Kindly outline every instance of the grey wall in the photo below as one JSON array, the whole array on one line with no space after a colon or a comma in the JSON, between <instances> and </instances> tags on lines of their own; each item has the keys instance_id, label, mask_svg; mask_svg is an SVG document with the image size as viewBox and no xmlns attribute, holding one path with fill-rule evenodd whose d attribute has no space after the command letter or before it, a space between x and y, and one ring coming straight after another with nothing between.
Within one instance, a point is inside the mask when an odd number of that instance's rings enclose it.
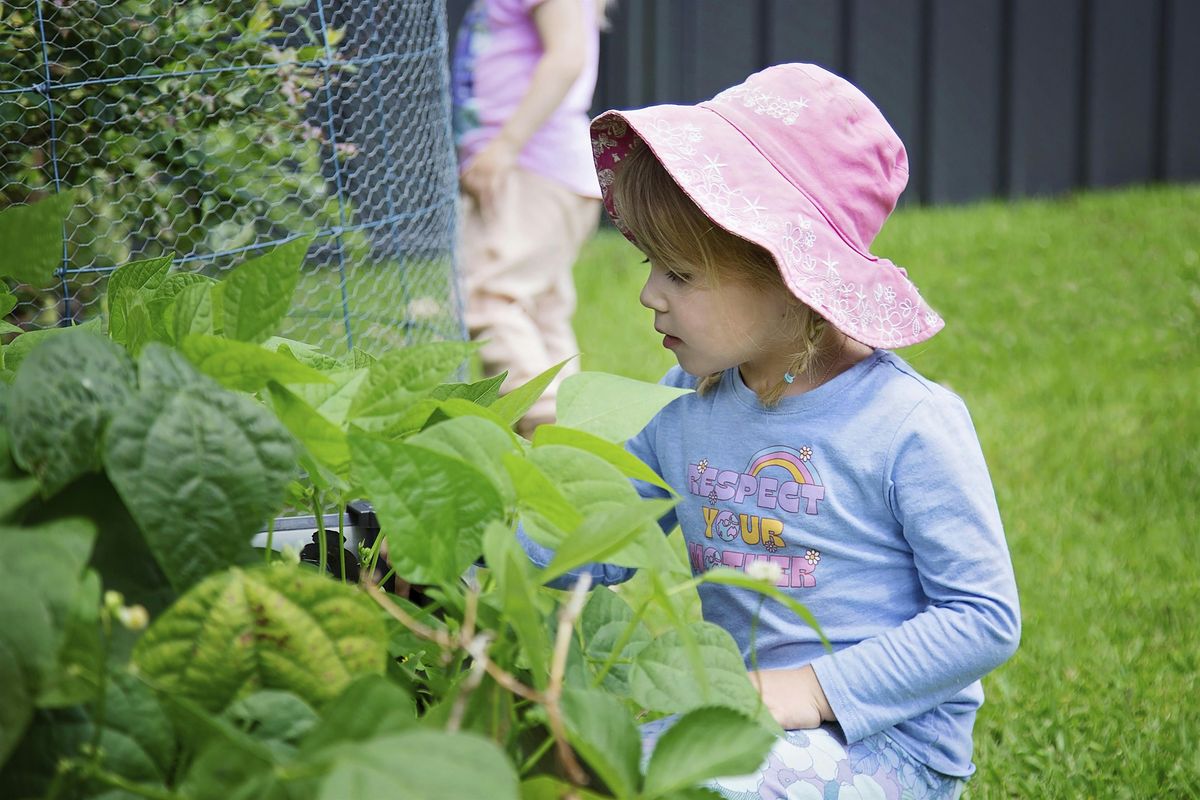
<instances>
[{"instance_id":1,"label":"grey wall","mask_svg":"<svg viewBox=\"0 0 1200 800\"><path fill-rule=\"evenodd\" d=\"M618 0L611 31L602 38L601 71L593 110L705 99L766 65L790 61L812 61L848 77L877 102L908 147L913 173L903 202L950 203L986 198L1057 194L1078 187L1105 187L1134 183L1200 180L1200 2L1196 0ZM452 32L469 0L448 0Z\"/></svg>"}]
</instances>

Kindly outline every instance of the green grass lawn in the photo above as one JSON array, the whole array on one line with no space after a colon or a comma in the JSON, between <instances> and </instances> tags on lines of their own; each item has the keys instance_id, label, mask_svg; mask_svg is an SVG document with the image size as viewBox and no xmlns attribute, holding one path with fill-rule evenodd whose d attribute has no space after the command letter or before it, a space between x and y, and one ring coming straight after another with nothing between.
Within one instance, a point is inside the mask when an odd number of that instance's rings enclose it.
<instances>
[{"instance_id":1,"label":"green grass lawn","mask_svg":"<svg viewBox=\"0 0 1200 800\"><path fill-rule=\"evenodd\" d=\"M938 209L904 209L894 216L873 250L907 267L926 298L948 320L945 330L929 342L901 352L919 371L959 392L971 409L993 477L1021 591L1025 634L1018 655L984 681L988 697L975 731L977 772L966 798L1200 798L1200 413L1200 186L1085 194L1057 200ZM575 269L580 301L575 322L585 367L656 381L674 361L652 329L652 315L636 303L646 268L637 252L610 228L595 236Z\"/></svg>"}]
</instances>

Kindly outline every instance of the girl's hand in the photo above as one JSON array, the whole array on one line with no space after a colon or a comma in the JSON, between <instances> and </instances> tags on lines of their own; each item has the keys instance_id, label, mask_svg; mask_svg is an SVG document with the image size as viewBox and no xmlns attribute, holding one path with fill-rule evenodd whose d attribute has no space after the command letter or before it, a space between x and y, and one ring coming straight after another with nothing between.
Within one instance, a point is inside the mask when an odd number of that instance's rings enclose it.
<instances>
[{"instance_id":1,"label":"girl's hand","mask_svg":"<svg viewBox=\"0 0 1200 800\"><path fill-rule=\"evenodd\" d=\"M819 727L822 722L836 722L836 717L811 665L799 669L754 671L750 673L750 678L762 697L768 710L785 730L810 729Z\"/></svg>"},{"instance_id":2,"label":"girl's hand","mask_svg":"<svg viewBox=\"0 0 1200 800\"><path fill-rule=\"evenodd\" d=\"M494 219L504 182L515 167L519 149L510 144L503 135L496 137L483 148L461 174L460 183L463 191L477 202L482 217L486 222Z\"/></svg>"}]
</instances>

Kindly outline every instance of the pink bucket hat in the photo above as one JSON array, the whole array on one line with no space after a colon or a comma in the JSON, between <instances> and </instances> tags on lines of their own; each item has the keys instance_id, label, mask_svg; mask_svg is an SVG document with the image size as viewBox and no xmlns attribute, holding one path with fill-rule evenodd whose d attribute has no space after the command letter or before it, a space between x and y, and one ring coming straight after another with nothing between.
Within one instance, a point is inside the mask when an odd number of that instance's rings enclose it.
<instances>
[{"instance_id":1,"label":"pink bucket hat","mask_svg":"<svg viewBox=\"0 0 1200 800\"><path fill-rule=\"evenodd\" d=\"M873 347L903 347L929 339L944 326L942 318L925 303L903 268L870 253L869 248L909 180L906 149L877 107L852 84L813 64L784 64L769 68L695 106L659 105L636 110L604 112L590 124L593 154L606 208L616 225L633 241L613 205L611 185L625 155L644 142L680 187L717 226L763 247L772 255L786 285L794 295L851 338Z\"/></svg>"}]
</instances>

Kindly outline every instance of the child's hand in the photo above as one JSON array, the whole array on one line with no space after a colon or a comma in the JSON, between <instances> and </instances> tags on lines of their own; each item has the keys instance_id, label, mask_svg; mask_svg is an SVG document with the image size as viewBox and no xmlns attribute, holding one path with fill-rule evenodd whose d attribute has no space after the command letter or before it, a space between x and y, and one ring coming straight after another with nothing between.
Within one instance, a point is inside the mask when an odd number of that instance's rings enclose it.
<instances>
[{"instance_id":1,"label":"child's hand","mask_svg":"<svg viewBox=\"0 0 1200 800\"><path fill-rule=\"evenodd\" d=\"M835 722L836 718L816 675L811 666L806 666L799 669L754 671L750 673L751 680L761 695L768 710L785 730L810 729L819 727L822 722Z\"/></svg>"},{"instance_id":2,"label":"child's hand","mask_svg":"<svg viewBox=\"0 0 1200 800\"><path fill-rule=\"evenodd\" d=\"M514 147L502 136L497 136L477 154L460 176L460 184L464 192L473 198L479 206L480 214L487 223L495 218L496 207L500 200L501 188L516 164L519 148Z\"/></svg>"}]
</instances>

